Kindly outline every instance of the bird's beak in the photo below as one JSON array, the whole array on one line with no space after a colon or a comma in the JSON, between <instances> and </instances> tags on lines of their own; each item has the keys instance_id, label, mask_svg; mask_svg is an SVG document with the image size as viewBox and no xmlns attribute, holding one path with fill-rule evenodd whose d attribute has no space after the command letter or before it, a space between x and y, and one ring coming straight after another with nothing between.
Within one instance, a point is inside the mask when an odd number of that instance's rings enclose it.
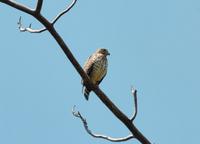
<instances>
[{"instance_id":1,"label":"bird's beak","mask_svg":"<svg viewBox=\"0 0 200 144\"><path fill-rule=\"evenodd\" d=\"M110 55L109 51L107 54L108 55Z\"/></svg>"}]
</instances>

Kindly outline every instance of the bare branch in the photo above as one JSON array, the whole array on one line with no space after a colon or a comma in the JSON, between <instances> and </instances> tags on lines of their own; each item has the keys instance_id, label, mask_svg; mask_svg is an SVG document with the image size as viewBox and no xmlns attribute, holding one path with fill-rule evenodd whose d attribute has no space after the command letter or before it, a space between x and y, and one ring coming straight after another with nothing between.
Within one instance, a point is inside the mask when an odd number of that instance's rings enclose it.
<instances>
[{"instance_id":1,"label":"bare branch","mask_svg":"<svg viewBox=\"0 0 200 144\"><path fill-rule=\"evenodd\" d=\"M64 10L56 16L52 22L53 26L57 21L58 19L70 10L71 10L71 9L75 4L77 1L78 0L73 0L71 4Z\"/></svg>"},{"instance_id":2,"label":"bare branch","mask_svg":"<svg viewBox=\"0 0 200 144\"><path fill-rule=\"evenodd\" d=\"M35 8L36 13L40 13L41 11L42 6L43 2L43 0L38 0L37 4L36 9Z\"/></svg>"},{"instance_id":3,"label":"bare branch","mask_svg":"<svg viewBox=\"0 0 200 144\"><path fill-rule=\"evenodd\" d=\"M20 4L12 0L0 0L0 2L4 3L12 7L24 12L29 14L32 15L34 14L34 9L32 9L22 4Z\"/></svg>"},{"instance_id":4,"label":"bare branch","mask_svg":"<svg viewBox=\"0 0 200 144\"><path fill-rule=\"evenodd\" d=\"M43 31L48 30L53 37L61 48L65 54L66 56L72 64L81 77L85 83L86 87L89 87L107 107L116 117L117 118L127 127L135 138L143 144L151 144L149 140L142 134L128 117L116 106L100 88L96 85L92 83L92 82L81 66L72 53L69 48L66 44L63 39L56 30L53 25L58 19L72 8L76 1L77 0L73 0L72 4L65 10L58 15L52 22L52 23L47 20L44 16L39 13L36 13L36 11L31 9L27 7L10 0L0 0L0 2L4 3L12 7L22 11L31 15L37 19L38 21L44 25L45 29L40 30L38 31ZM19 28L23 31L27 31L34 32L36 31L31 29L31 24L29 28L23 28L21 23L21 19L19 22Z\"/></svg>"},{"instance_id":5,"label":"bare branch","mask_svg":"<svg viewBox=\"0 0 200 144\"><path fill-rule=\"evenodd\" d=\"M131 90L131 92L134 98L134 101L135 111L132 116L131 119L131 121L134 121L135 117L136 118L138 110L137 101L137 90L132 87Z\"/></svg>"},{"instance_id":6,"label":"bare branch","mask_svg":"<svg viewBox=\"0 0 200 144\"><path fill-rule=\"evenodd\" d=\"M45 29L47 28L37 29L32 29L31 26L32 26L30 23L29 27L25 28L22 26L22 18L20 16L18 23L17 22L18 26L18 27L21 33L22 32L26 32L27 31L31 33L41 33L47 30Z\"/></svg>"},{"instance_id":7,"label":"bare branch","mask_svg":"<svg viewBox=\"0 0 200 144\"><path fill-rule=\"evenodd\" d=\"M75 105L72 110L72 113L75 117L80 118L84 126L84 127L88 134L95 138L99 138L114 142L121 142L129 140L133 138L136 138L131 134L125 137L119 138L115 138L104 135L98 134L91 133L93 132L88 128L88 125L86 119L82 117L81 113L78 111L76 113L75 109Z\"/></svg>"}]
</instances>

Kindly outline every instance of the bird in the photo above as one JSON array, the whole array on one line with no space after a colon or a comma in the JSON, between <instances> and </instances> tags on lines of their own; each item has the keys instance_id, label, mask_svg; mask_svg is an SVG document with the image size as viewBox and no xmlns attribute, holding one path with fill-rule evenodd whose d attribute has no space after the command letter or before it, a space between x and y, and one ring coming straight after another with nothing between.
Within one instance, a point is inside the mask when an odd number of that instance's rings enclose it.
<instances>
[{"instance_id":1,"label":"bird","mask_svg":"<svg viewBox=\"0 0 200 144\"><path fill-rule=\"evenodd\" d=\"M99 85L104 78L106 76L107 72L108 63L107 56L110 55L110 54L107 49L103 48L99 48L87 59L83 67L83 69L85 72L89 77L92 83L96 85ZM89 95L91 91L90 89L86 87L82 79L83 90L82 88L86 101L87 100L89 99Z\"/></svg>"}]
</instances>

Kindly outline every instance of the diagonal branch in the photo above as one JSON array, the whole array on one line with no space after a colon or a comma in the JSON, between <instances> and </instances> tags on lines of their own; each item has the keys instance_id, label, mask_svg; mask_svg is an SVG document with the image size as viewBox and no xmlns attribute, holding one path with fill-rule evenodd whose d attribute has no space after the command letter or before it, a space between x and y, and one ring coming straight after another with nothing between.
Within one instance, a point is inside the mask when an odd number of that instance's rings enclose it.
<instances>
[{"instance_id":1,"label":"diagonal branch","mask_svg":"<svg viewBox=\"0 0 200 144\"><path fill-rule=\"evenodd\" d=\"M13 1L9 0L0 0L0 2L4 3L12 7L24 12L29 14L32 15L34 14L34 9L32 9L22 4L18 3L17 2L12 0Z\"/></svg>"},{"instance_id":2,"label":"diagonal branch","mask_svg":"<svg viewBox=\"0 0 200 144\"><path fill-rule=\"evenodd\" d=\"M18 27L21 33L22 32L26 32L27 31L31 33L41 33L47 30L46 28L38 29L33 29L32 30L31 25L30 23L29 27L25 28L27 27L23 27L22 22L22 18L20 17L18 23L17 22L18 26Z\"/></svg>"},{"instance_id":3,"label":"diagonal branch","mask_svg":"<svg viewBox=\"0 0 200 144\"><path fill-rule=\"evenodd\" d=\"M38 0L37 4L36 9L35 8L36 13L40 13L41 11L42 6L43 2L43 0Z\"/></svg>"},{"instance_id":4,"label":"diagonal branch","mask_svg":"<svg viewBox=\"0 0 200 144\"><path fill-rule=\"evenodd\" d=\"M134 121L135 117L136 118L138 110L137 101L137 90L132 87L131 90L131 92L134 98L134 102L135 110L131 118L130 117L131 121Z\"/></svg>"},{"instance_id":5,"label":"diagonal branch","mask_svg":"<svg viewBox=\"0 0 200 144\"><path fill-rule=\"evenodd\" d=\"M35 11L24 6L13 1L9 0L0 0L0 2L4 3L12 7L22 11L31 15L36 18L39 22L41 22L44 26L50 33L64 52L66 56L72 64L81 77L85 83L86 87L90 88L107 107L122 123L126 126L135 137L135 138L143 144L151 144L149 140L141 133L127 116L116 106L100 88L96 85L92 83L88 76L84 71L83 69L74 56L62 38L55 29L52 23L50 22L44 17L39 13L35 13ZM54 23L55 23L65 12L64 13L57 16ZM65 9L68 11L70 10ZM75 0L73 1L77 2ZM71 8L73 6L72 4Z\"/></svg>"},{"instance_id":6,"label":"diagonal branch","mask_svg":"<svg viewBox=\"0 0 200 144\"><path fill-rule=\"evenodd\" d=\"M76 113L75 109L75 105L72 110L72 113L75 117L80 118L83 124L85 129L88 134L95 138L99 138L107 140L113 142L120 142L127 141L133 138L136 138L131 134L125 137L119 138L115 138L104 135L98 134L93 133L89 128L87 123L86 119L82 117L81 113L78 111Z\"/></svg>"},{"instance_id":7,"label":"diagonal branch","mask_svg":"<svg viewBox=\"0 0 200 144\"><path fill-rule=\"evenodd\" d=\"M75 4L77 1L78 0L73 0L71 4L64 10L56 16L52 22L53 25L56 23L58 19L66 13L71 10L71 9Z\"/></svg>"}]
</instances>

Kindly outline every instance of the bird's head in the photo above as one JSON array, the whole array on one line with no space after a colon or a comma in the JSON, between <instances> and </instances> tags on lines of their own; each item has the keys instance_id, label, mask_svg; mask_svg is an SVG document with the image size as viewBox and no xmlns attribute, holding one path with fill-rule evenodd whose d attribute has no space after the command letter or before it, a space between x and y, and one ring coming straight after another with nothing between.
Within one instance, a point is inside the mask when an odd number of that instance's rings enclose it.
<instances>
[{"instance_id":1,"label":"bird's head","mask_svg":"<svg viewBox=\"0 0 200 144\"><path fill-rule=\"evenodd\" d=\"M110 55L110 54L107 49L101 48L102 49L97 49L97 53L99 53L105 55L105 56Z\"/></svg>"}]
</instances>

